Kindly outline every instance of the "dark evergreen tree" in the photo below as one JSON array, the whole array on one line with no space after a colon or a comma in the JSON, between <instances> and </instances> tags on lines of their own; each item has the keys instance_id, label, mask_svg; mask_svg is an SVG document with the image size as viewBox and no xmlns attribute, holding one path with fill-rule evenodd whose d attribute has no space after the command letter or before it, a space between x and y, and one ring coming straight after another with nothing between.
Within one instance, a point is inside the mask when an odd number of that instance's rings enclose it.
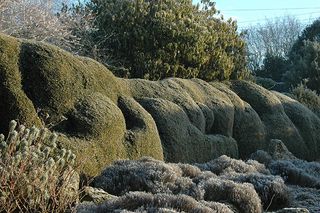
<instances>
[{"instance_id":1,"label":"dark evergreen tree","mask_svg":"<svg viewBox=\"0 0 320 213\"><path fill-rule=\"evenodd\" d=\"M219 16L214 4L209 0L202 1L202 7L193 5L191 0L92 0L90 6L96 16L95 24L98 30L94 34L95 43L99 49L103 49L105 53L111 55L114 63L110 64L116 67L122 66L128 69L131 77L144 78L155 80L167 77L180 77L185 78L198 77L208 81L217 79L222 80L233 78L240 78L245 73L246 69L245 44L237 32L237 26L235 22L231 20L226 20Z\"/></svg>"},{"instance_id":2,"label":"dark evergreen tree","mask_svg":"<svg viewBox=\"0 0 320 213\"><path fill-rule=\"evenodd\" d=\"M320 19L313 22L310 26L306 27L301 36L299 37L289 53L289 60L290 66L288 70L285 75L285 79L290 85L295 86L302 82L305 83L308 88L315 90L319 93L320 91Z\"/></svg>"},{"instance_id":3,"label":"dark evergreen tree","mask_svg":"<svg viewBox=\"0 0 320 213\"><path fill-rule=\"evenodd\" d=\"M258 76L266 78L270 78L275 81L279 82L282 81L282 77L285 72L286 72L288 67L288 63L286 59L285 58L281 56L277 56L270 54L266 54L266 55L263 62L263 66L261 70L260 70L256 73L257 75Z\"/></svg>"},{"instance_id":4,"label":"dark evergreen tree","mask_svg":"<svg viewBox=\"0 0 320 213\"><path fill-rule=\"evenodd\" d=\"M291 50L289 53L289 57L295 57L294 55L300 52L301 49L304 45L305 47L305 41L311 41L320 42L320 19L316 20L310 25L305 28L302 33L298 38L291 49Z\"/></svg>"}]
</instances>

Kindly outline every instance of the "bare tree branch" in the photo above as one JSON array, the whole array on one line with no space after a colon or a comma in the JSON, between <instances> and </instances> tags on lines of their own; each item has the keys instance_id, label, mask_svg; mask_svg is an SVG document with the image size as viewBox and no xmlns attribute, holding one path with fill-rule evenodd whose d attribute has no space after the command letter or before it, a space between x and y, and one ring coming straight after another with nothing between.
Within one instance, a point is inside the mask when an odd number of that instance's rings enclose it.
<instances>
[{"instance_id":1,"label":"bare tree branch","mask_svg":"<svg viewBox=\"0 0 320 213\"><path fill-rule=\"evenodd\" d=\"M245 37L248 47L248 53L249 65L252 70L256 70L260 68L264 59L266 54L269 54L274 56L285 57L288 53L293 44L298 37L303 28L303 27L299 20L292 16L283 16L285 17L274 19L267 19L265 23L253 26L246 30Z\"/></svg>"},{"instance_id":2,"label":"bare tree branch","mask_svg":"<svg viewBox=\"0 0 320 213\"><path fill-rule=\"evenodd\" d=\"M33 39L48 42L68 50L75 50L75 46L79 45L79 38L73 34L74 29L79 27L82 19L82 26L88 24L88 23L83 24L83 20L86 14L72 13L67 9L63 10L63 6L70 5L71 0L0 0L0 32L20 38Z\"/></svg>"}]
</instances>

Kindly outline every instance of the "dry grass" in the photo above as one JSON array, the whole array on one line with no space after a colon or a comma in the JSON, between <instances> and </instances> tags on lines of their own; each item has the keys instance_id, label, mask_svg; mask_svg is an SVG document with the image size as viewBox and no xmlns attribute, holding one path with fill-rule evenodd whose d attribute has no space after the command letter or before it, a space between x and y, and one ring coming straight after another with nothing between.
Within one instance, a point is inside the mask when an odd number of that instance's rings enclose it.
<instances>
[{"instance_id":1,"label":"dry grass","mask_svg":"<svg viewBox=\"0 0 320 213\"><path fill-rule=\"evenodd\" d=\"M57 148L56 141L57 137L56 133L48 134L46 128L38 129L34 127L29 129L22 125L17 127L17 122L11 121L9 127L9 133L7 139L1 133L0 138L0 200L0 212L62 212L71 211L78 198L79 176L72 167L74 163L75 155L71 151Z\"/></svg>"}]
</instances>

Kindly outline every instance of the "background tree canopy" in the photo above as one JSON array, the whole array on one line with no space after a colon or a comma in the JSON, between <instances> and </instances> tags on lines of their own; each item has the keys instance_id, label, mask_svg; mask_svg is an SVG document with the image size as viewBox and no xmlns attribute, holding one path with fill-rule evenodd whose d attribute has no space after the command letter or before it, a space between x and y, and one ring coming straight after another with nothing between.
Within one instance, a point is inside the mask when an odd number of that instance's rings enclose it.
<instances>
[{"instance_id":1,"label":"background tree canopy","mask_svg":"<svg viewBox=\"0 0 320 213\"><path fill-rule=\"evenodd\" d=\"M248 67L259 76L270 75L263 72L270 72L270 62L274 61L278 64L282 60L286 59L288 53L297 39L303 29L303 25L296 17L292 16L286 16L273 19L266 19L263 24L259 24L252 26L245 30L244 35L245 40L247 44L248 52L247 50L248 63ZM268 67L266 70L266 66Z\"/></svg>"},{"instance_id":2,"label":"background tree canopy","mask_svg":"<svg viewBox=\"0 0 320 213\"><path fill-rule=\"evenodd\" d=\"M233 78L241 78L246 72L246 52L245 44L240 35L236 32L237 28L236 23L231 20L225 20L214 7L214 3L209 0L203 1L201 7L193 5L191 0L94 0L88 5L96 16L94 25L97 29L93 35L94 44L106 54L110 55L112 60L107 62L114 67L124 67L128 69L130 77L139 78L145 78L155 80L167 77L180 77L184 78L197 77L209 81L217 79L222 80ZM116 72L115 74L124 75Z\"/></svg>"},{"instance_id":3,"label":"background tree canopy","mask_svg":"<svg viewBox=\"0 0 320 213\"><path fill-rule=\"evenodd\" d=\"M273 21L267 21L265 25L259 25L256 27L252 27L246 30L245 34L248 50L247 56L249 61L248 66L258 78L258 83L263 81L265 85L270 85L269 83L273 80L276 85L278 81L286 83L286 90L296 87L301 83L310 89L320 92L320 19L316 20L310 25L306 27L302 31L302 26L296 18L288 16L283 18Z\"/></svg>"},{"instance_id":4,"label":"background tree canopy","mask_svg":"<svg viewBox=\"0 0 320 213\"><path fill-rule=\"evenodd\" d=\"M287 71L284 76L284 79L291 85L296 86L301 82L305 83L307 87L320 93L320 18L304 29L302 33L296 41L288 55L288 66Z\"/></svg>"}]
</instances>

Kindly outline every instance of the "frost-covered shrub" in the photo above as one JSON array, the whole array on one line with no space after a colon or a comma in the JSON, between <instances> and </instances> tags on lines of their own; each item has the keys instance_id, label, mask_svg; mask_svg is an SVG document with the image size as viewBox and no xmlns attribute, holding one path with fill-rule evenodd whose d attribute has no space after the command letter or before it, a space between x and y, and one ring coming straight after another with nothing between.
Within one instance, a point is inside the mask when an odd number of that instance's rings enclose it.
<instances>
[{"instance_id":1,"label":"frost-covered shrub","mask_svg":"<svg viewBox=\"0 0 320 213\"><path fill-rule=\"evenodd\" d=\"M290 198L290 193L288 188L285 184L283 179L280 176L266 175L258 173L253 173L251 174L235 174L231 176L229 175L227 178L234 181L243 183L244 182L249 183L253 185L255 190L258 194L262 202L264 209L277 209L285 207L289 205Z\"/></svg>"},{"instance_id":2,"label":"frost-covered shrub","mask_svg":"<svg viewBox=\"0 0 320 213\"><path fill-rule=\"evenodd\" d=\"M268 152L261 150L257 150L256 152L251 154L250 158L255 160L256 161L257 161L262 164L267 165L273 160L271 156Z\"/></svg>"},{"instance_id":3,"label":"frost-covered shrub","mask_svg":"<svg viewBox=\"0 0 320 213\"><path fill-rule=\"evenodd\" d=\"M110 200L101 205L95 207L91 207L89 211L96 212L155 212L183 212L198 213L196 212L207 213L214 212L214 210L220 213L230 213L232 212L226 205L218 203L210 202L205 202L197 201L191 197L184 195L175 195L177 196L166 194L154 194L142 192L132 192L127 194L116 199ZM84 208L78 211L79 213L90 212Z\"/></svg>"},{"instance_id":4,"label":"frost-covered shrub","mask_svg":"<svg viewBox=\"0 0 320 213\"><path fill-rule=\"evenodd\" d=\"M237 173L245 173L260 172L265 174L269 174L269 172L265 167L264 165L257 162L254 162L249 160L247 163L243 161L239 160L233 159L225 155L222 156L209 162L202 164L194 164L197 166L202 170L206 171L210 171L218 175L234 172Z\"/></svg>"},{"instance_id":5,"label":"frost-covered shrub","mask_svg":"<svg viewBox=\"0 0 320 213\"><path fill-rule=\"evenodd\" d=\"M181 169L182 173L182 176L187 177L193 178L196 177L202 173L200 169L197 167L189 164L185 164L180 163L176 164L171 164L177 166Z\"/></svg>"},{"instance_id":6,"label":"frost-covered shrub","mask_svg":"<svg viewBox=\"0 0 320 213\"><path fill-rule=\"evenodd\" d=\"M79 177L72 167L74 163L76 156L69 150L57 148L56 139L57 141L57 134L53 133L48 134L47 128L37 129L36 127L28 128L22 125L17 126L17 121L11 121L9 125L9 133L7 139L2 133L0 136L0 212L64 212L72 207L78 198Z\"/></svg>"},{"instance_id":7,"label":"frost-covered shrub","mask_svg":"<svg viewBox=\"0 0 320 213\"><path fill-rule=\"evenodd\" d=\"M271 173L273 175L277 175L282 177L288 183L307 187L311 187L320 189L320 162L308 162L297 158L290 152L288 150L282 142L278 140L271 140L270 146L268 152L259 150L251 155L251 158L257 160L262 163L264 163Z\"/></svg>"},{"instance_id":8,"label":"frost-covered shrub","mask_svg":"<svg viewBox=\"0 0 320 213\"><path fill-rule=\"evenodd\" d=\"M290 199L288 189L284 183L283 179L279 176L274 176L270 174L269 170L265 168L265 165L258 162L254 160L249 160L245 162L240 160L233 159L226 156L222 156L214 160L204 164L198 164L199 167L204 170L208 170L215 173L219 175L219 179L220 178L231 180L240 183L249 183L253 185L261 200L264 208L268 207L272 209L276 209L288 205ZM210 173L205 175L201 175L196 179L209 180L205 176L210 177ZM266 153L267 157L267 160L263 159L264 161L268 161L272 157Z\"/></svg>"},{"instance_id":9,"label":"frost-covered shrub","mask_svg":"<svg viewBox=\"0 0 320 213\"><path fill-rule=\"evenodd\" d=\"M286 182L297 185L314 188L320 189L320 163L314 162L308 162L301 160L295 160L291 161L285 160L277 160L279 161L274 161L270 163L269 168L272 174L282 176Z\"/></svg>"},{"instance_id":10,"label":"frost-covered shrub","mask_svg":"<svg viewBox=\"0 0 320 213\"><path fill-rule=\"evenodd\" d=\"M293 195L294 199L294 201L291 206L292 207L306 208L308 209L310 213L316 213L320 212L320 191L319 189L309 188L298 186L290 185L290 190ZM307 211L303 211L303 213L307 213Z\"/></svg>"},{"instance_id":11,"label":"frost-covered shrub","mask_svg":"<svg viewBox=\"0 0 320 213\"><path fill-rule=\"evenodd\" d=\"M172 164L165 164L164 162L145 157L137 161L123 160L117 161L111 166L106 168L94 181L94 186L115 195L123 195L128 192L133 191L142 191L154 193L186 194L196 198L201 199L202 195L201 191L197 188L195 183L193 183L191 179L187 177L183 177L183 173L179 166Z\"/></svg>"},{"instance_id":12,"label":"frost-covered shrub","mask_svg":"<svg viewBox=\"0 0 320 213\"><path fill-rule=\"evenodd\" d=\"M111 194L118 195L125 197L126 193L137 191L155 194L166 194L170 197L184 195L206 204L211 203L214 207L209 208L218 208L218 204L224 208L226 206L234 211L247 212L262 212L262 207L276 209L287 205L290 194L287 190L283 180L278 176L272 176L265 166L253 160L244 161L232 159L226 156L222 156L208 163L191 165L187 164L183 164L167 163L149 158L144 158L135 161L129 160L116 161L113 165L109 166L102 172L100 176L96 177L93 183L94 187L101 188ZM141 201L136 197L142 194L135 194L135 202ZM153 212L160 212L159 206L152 206L158 210ZM145 200L145 194L140 199ZM108 205L112 202L108 200Z\"/></svg>"},{"instance_id":13,"label":"frost-covered shrub","mask_svg":"<svg viewBox=\"0 0 320 213\"><path fill-rule=\"evenodd\" d=\"M107 168L95 179L94 184L95 187L100 188L112 194L117 195L122 195L130 191L144 191L154 193L161 193L169 192L167 184L175 182L181 174L181 170L173 170L179 167L171 167L160 161L155 160L150 158L143 158L137 161L123 160L115 161L114 164Z\"/></svg>"},{"instance_id":14,"label":"frost-covered shrub","mask_svg":"<svg viewBox=\"0 0 320 213\"><path fill-rule=\"evenodd\" d=\"M216 178L212 178L200 184L202 188L203 188L205 192L204 196L204 200L208 201L227 201L237 207L241 212L254 213L258 213L262 212L261 200L251 184L245 183L242 184L233 182L233 181Z\"/></svg>"}]
</instances>

